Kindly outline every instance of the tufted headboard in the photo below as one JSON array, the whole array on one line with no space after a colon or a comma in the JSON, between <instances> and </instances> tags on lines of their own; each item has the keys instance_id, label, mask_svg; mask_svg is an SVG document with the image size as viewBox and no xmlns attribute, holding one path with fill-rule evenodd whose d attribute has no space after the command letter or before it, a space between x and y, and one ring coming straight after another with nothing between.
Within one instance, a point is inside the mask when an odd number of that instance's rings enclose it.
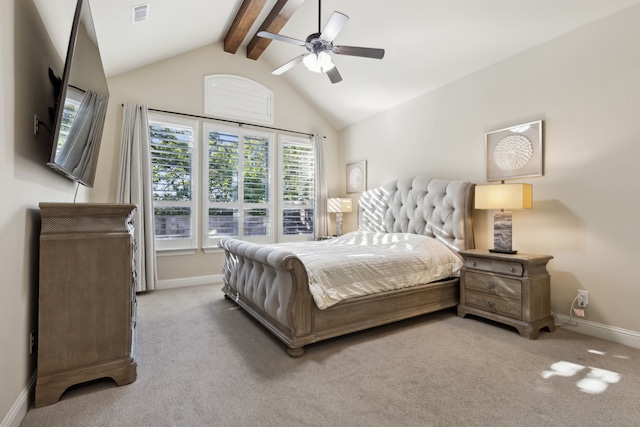
<instances>
[{"instance_id":1,"label":"tufted headboard","mask_svg":"<svg viewBox=\"0 0 640 427\"><path fill-rule=\"evenodd\" d=\"M359 200L358 217L358 228L361 230L383 232L401 232L419 234L436 238L455 250L475 248L472 223L474 184L463 181L452 181L418 176L416 177L397 179L377 188L363 192Z\"/></svg>"}]
</instances>

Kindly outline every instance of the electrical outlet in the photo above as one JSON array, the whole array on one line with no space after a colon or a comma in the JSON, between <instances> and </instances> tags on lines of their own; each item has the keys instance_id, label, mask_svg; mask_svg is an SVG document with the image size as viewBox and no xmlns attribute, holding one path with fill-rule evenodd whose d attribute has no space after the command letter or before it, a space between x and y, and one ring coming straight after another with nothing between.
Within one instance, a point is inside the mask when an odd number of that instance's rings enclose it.
<instances>
[{"instance_id":1,"label":"electrical outlet","mask_svg":"<svg viewBox=\"0 0 640 427\"><path fill-rule=\"evenodd\" d=\"M39 119L37 115L34 115L34 135L38 136L39 132Z\"/></svg>"},{"instance_id":2,"label":"electrical outlet","mask_svg":"<svg viewBox=\"0 0 640 427\"><path fill-rule=\"evenodd\" d=\"M588 291L584 290L578 290L578 294L577 305L580 307L585 307L587 306L589 302L589 298Z\"/></svg>"}]
</instances>

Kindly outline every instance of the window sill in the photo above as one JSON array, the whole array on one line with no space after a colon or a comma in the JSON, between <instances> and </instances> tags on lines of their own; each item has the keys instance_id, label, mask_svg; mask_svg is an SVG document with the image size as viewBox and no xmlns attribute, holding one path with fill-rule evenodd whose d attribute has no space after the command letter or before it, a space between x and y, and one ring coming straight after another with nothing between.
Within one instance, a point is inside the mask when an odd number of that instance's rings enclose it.
<instances>
[{"instance_id":1,"label":"window sill","mask_svg":"<svg viewBox=\"0 0 640 427\"><path fill-rule=\"evenodd\" d=\"M156 256L160 257L167 256L176 256L189 255L193 255L196 253L197 249L193 248L189 248L187 249L156 249Z\"/></svg>"}]
</instances>

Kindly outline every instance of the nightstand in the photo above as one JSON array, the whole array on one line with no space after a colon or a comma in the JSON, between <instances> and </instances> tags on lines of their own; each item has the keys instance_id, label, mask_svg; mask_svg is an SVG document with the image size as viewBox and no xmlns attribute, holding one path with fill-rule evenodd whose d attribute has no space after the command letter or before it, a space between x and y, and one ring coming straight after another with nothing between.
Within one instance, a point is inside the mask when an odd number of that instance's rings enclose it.
<instances>
[{"instance_id":1,"label":"nightstand","mask_svg":"<svg viewBox=\"0 0 640 427\"><path fill-rule=\"evenodd\" d=\"M492 253L487 250L464 250L459 252L464 259L460 277L460 303L457 308L458 316L462 317L471 314L515 327L521 336L531 339L536 339L540 329L547 327L550 332L555 330L554 320L550 313L550 277L545 266L553 256L520 253L512 255Z\"/></svg>"}]
</instances>

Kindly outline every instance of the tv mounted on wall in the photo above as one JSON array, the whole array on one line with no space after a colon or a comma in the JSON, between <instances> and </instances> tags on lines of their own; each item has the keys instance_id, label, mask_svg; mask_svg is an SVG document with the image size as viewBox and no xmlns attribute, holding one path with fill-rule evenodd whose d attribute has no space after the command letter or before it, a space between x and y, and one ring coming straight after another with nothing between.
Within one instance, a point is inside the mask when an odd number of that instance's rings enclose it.
<instances>
[{"instance_id":1,"label":"tv mounted on wall","mask_svg":"<svg viewBox=\"0 0 640 427\"><path fill-rule=\"evenodd\" d=\"M109 96L107 83L94 27L89 0L78 0L73 21L63 74L57 83L56 98L53 131L53 141L50 160L47 164L67 177L88 187L93 187L100 145Z\"/></svg>"}]
</instances>

